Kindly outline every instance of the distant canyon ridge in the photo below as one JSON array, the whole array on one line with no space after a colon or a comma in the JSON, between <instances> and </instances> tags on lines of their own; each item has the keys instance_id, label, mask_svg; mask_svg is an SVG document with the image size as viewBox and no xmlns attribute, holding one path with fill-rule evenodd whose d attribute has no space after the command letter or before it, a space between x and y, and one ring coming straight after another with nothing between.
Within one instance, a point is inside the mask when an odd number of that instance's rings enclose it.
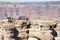
<instances>
[{"instance_id":1,"label":"distant canyon ridge","mask_svg":"<svg viewBox=\"0 0 60 40\"><path fill-rule=\"evenodd\" d=\"M55 18L60 18L60 2L17 2L19 3L15 2L14 3L12 2L0 2L0 19L6 19L7 17L18 18L21 16L26 17L30 19L39 19L52 18L52 19Z\"/></svg>"}]
</instances>

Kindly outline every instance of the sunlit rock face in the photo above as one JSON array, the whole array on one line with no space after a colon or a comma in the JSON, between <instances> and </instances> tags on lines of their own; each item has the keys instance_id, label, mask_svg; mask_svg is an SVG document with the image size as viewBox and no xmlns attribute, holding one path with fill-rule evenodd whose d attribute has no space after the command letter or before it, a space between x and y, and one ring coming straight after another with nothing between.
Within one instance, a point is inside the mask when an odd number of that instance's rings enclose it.
<instances>
[{"instance_id":1,"label":"sunlit rock face","mask_svg":"<svg viewBox=\"0 0 60 40\"><path fill-rule=\"evenodd\" d=\"M3 40L3 39L6 40L11 40L9 39L14 40L18 40L16 39L21 40L34 40L32 39L37 40L48 40L49 37L49 40L52 40L53 38L54 37L55 39L59 39L57 38L60 37L60 35L59 37L60 33L57 28L59 28L59 27L59 23L56 21L52 20L46 21L48 20L40 20L42 21L38 20L30 20L31 24L30 28L26 28L29 23L28 21L24 20L16 20L12 22L5 21L1 20L0 25L0 29L1 33L0 34L0 38ZM55 37L50 33L53 31L49 29L50 27L51 26L52 26L51 29L52 28L57 31L57 37ZM54 26L57 22L58 24L57 25L58 27L56 28L54 28ZM33 21L33 22L32 23L32 21ZM24 23L26 24L23 24ZM42 27L41 28L41 26L42 26ZM16 34L15 35L15 33L16 33ZM11 36L12 36L12 37L11 38Z\"/></svg>"},{"instance_id":2,"label":"sunlit rock face","mask_svg":"<svg viewBox=\"0 0 60 40\"><path fill-rule=\"evenodd\" d=\"M27 40L39 40L35 38L31 38L31 37Z\"/></svg>"}]
</instances>

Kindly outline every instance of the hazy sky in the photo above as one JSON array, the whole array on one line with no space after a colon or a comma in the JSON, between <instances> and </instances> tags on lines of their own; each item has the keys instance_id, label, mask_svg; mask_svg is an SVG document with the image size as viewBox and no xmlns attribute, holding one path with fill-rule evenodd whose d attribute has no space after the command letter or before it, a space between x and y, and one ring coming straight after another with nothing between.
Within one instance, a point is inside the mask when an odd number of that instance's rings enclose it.
<instances>
[{"instance_id":1,"label":"hazy sky","mask_svg":"<svg viewBox=\"0 0 60 40\"><path fill-rule=\"evenodd\" d=\"M0 0L0 2L41 2L52 1L60 1L60 0Z\"/></svg>"}]
</instances>

